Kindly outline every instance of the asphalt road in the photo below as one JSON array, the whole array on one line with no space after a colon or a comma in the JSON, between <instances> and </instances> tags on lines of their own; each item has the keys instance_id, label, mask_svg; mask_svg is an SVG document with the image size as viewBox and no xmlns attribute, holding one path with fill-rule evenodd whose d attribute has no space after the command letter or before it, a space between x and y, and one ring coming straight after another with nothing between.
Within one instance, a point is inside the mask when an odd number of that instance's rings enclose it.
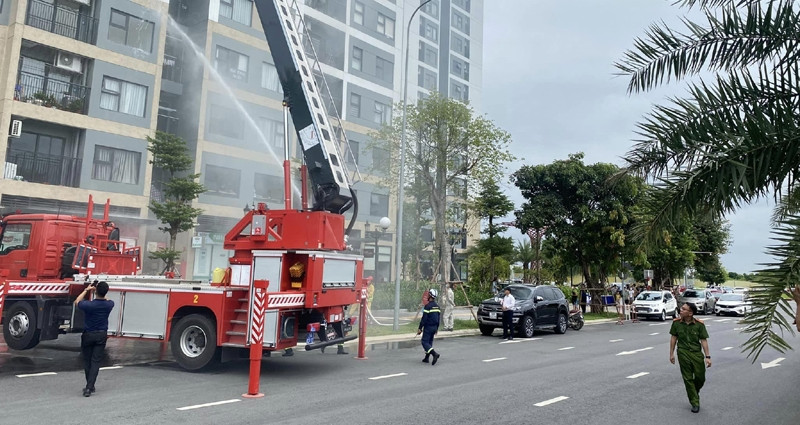
<instances>
[{"instance_id":1,"label":"asphalt road","mask_svg":"<svg viewBox=\"0 0 800 425\"><path fill-rule=\"evenodd\" d=\"M186 373L169 361L133 362L117 368L101 371L97 386L98 392L88 399L81 396L83 373L74 365L53 365L48 374L28 376L0 365L0 423L70 424L77 423L132 424L193 423L197 424L331 423L368 424L464 424L469 423L512 424L677 424L696 422L705 424L797 424L800 413L796 385L800 380L800 360L794 351L784 354L766 350L754 365L737 348L745 339L735 318L728 320L707 316L713 364L701 395L701 413L691 414L677 365L668 364L669 322L646 322L619 326L612 323L588 325L578 332L569 330L564 336L542 331L535 338L501 342L500 338L476 336L437 339L435 347L443 355L436 366L420 363L422 352L416 340L374 346L364 361L327 352L299 352L291 358L273 357L262 361L261 391L267 395L260 399L243 399L247 386L248 362L229 363L210 373ZM800 349L800 337L787 336L790 344Z\"/></svg>"}]
</instances>

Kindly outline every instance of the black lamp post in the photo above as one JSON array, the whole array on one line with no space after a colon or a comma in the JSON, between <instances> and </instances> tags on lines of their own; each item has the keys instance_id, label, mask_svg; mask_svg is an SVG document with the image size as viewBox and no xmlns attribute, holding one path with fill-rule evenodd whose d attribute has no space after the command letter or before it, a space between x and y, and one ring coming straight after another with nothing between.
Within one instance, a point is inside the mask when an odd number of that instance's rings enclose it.
<instances>
[{"instance_id":1,"label":"black lamp post","mask_svg":"<svg viewBox=\"0 0 800 425\"><path fill-rule=\"evenodd\" d=\"M378 244L379 240L382 236L386 234L386 230L391 226L391 220L387 217L382 217L378 223L378 227L374 230L370 230L371 226L369 222L365 222L365 237L371 237L375 239L374 248L374 252L373 256L374 260L374 269L376 276L373 276L373 278L377 279L378 266Z\"/></svg>"}]
</instances>

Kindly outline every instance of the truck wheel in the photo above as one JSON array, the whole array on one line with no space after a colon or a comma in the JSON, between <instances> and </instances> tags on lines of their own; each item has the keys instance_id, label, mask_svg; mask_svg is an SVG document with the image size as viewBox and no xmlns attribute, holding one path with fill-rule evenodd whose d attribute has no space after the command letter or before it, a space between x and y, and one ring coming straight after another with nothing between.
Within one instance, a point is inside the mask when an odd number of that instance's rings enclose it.
<instances>
[{"instance_id":1,"label":"truck wheel","mask_svg":"<svg viewBox=\"0 0 800 425\"><path fill-rule=\"evenodd\" d=\"M567 315L564 313L560 313L558 318L558 322L557 325L554 330L556 334L563 334L566 332L567 328Z\"/></svg>"},{"instance_id":2,"label":"truck wheel","mask_svg":"<svg viewBox=\"0 0 800 425\"><path fill-rule=\"evenodd\" d=\"M203 314L191 314L179 320L176 326L172 329L171 338L171 349L173 356L181 367L189 371L199 371L212 366L219 362L221 350L216 345L217 338L215 325L213 320Z\"/></svg>"},{"instance_id":3,"label":"truck wheel","mask_svg":"<svg viewBox=\"0 0 800 425\"><path fill-rule=\"evenodd\" d=\"M482 335L485 336L491 336L494 330L494 327L483 325L479 325L479 329Z\"/></svg>"},{"instance_id":4,"label":"truck wheel","mask_svg":"<svg viewBox=\"0 0 800 425\"><path fill-rule=\"evenodd\" d=\"M3 323L3 335L6 342L9 347L16 350L23 350L30 349L38 345L40 336L40 329L37 329L37 317L34 308L27 302L16 302L9 307Z\"/></svg>"},{"instance_id":5,"label":"truck wheel","mask_svg":"<svg viewBox=\"0 0 800 425\"><path fill-rule=\"evenodd\" d=\"M523 319L521 326L521 335L526 338L530 338L534 336L535 332L535 325L533 316L525 315Z\"/></svg>"}]
</instances>

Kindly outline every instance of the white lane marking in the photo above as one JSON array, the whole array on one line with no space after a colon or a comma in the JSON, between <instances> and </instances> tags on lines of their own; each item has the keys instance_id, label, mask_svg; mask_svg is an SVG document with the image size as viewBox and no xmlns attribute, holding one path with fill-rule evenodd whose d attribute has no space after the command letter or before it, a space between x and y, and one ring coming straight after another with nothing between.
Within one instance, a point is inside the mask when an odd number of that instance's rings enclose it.
<instances>
[{"instance_id":1,"label":"white lane marking","mask_svg":"<svg viewBox=\"0 0 800 425\"><path fill-rule=\"evenodd\" d=\"M620 342L624 340L625 339L612 339L614 340L609 340L610 343Z\"/></svg>"},{"instance_id":2,"label":"white lane marking","mask_svg":"<svg viewBox=\"0 0 800 425\"><path fill-rule=\"evenodd\" d=\"M660 334L657 332L653 333L650 333L649 336L653 336L658 335Z\"/></svg>"},{"instance_id":3,"label":"white lane marking","mask_svg":"<svg viewBox=\"0 0 800 425\"><path fill-rule=\"evenodd\" d=\"M667 322L665 323L661 323L649 324L649 326L659 326L669 324L671 324Z\"/></svg>"},{"instance_id":4,"label":"white lane marking","mask_svg":"<svg viewBox=\"0 0 800 425\"><path fill-rule=\"evenodd\" d=\"M616 353L617 356L634 354L638 352L646 351L654 348L652 347L648 347L644 348L630 351L624 351L617 354Z\"/></svg>"},{"instance_id":5,"label":"white lane marking","mask_svg":"<svg viewBox=\"0 0 800 425\"><path fill-rule=\"evenodd\" d=\"M649 372L642 372L632 375L625 377L628 379L635 379L649 374Z\"/></svg>"},{"instance_id":6,"label":"white lane marking","mask_svg":"<svg viewBox=\"0 0 800 425\"><path fill-rule=\"evenodd\" d=\"M780 362L786 359L784 358L780 357L768 363L763 363L762 361L761 365L762 369L765 369L780 366Z\"/></svg>"},{"instance_id":7,"label":"white lane marking","mask_svg":"<svg viewBox=\"0 0 800 425\"><path fill-rule=\"evenodd\" d=\"M746 328L744 327L738 327L740 328L735 328L732 330L737 331L743 330Z\"/></svg>"},{"instance_id":8,"label":"white lane marking","mask_svg":"<svg viewBox=\"0 0 800 425\"><path fill-rule=\"evenodd\" d=\"M730 318L726 318L724 319L719 319L713 320L716 322L727 322L731 320Z\"/></svg>"},{"instance_id":9,"label":"white lane marking","mask_svg":"<svg viewBox=\"0 0 800 425\"><path fill-rule=\"evenodd\" d=\"M111 366L107 367L102 367L98 369L102 371L106 370L109 370L120 369L124 367L122 366Z\"/></svg>"},{"instance_id":10,"label":"white lane marking","mask_svg":"<svg viewBox=\"0 0 800 425\"><path fill-rule=\"evenodd\" d=\"M488 359L482 360L482 361L487 363L497 361L504 360L508 359L505 357L501 357L499 358Z\"/></svg>"},{"instance_id":11,"label":"white lane marking","mask_svg":"<svg viewBox=\"0 0 800 425\"><path fill-rule=\"evenodd\" d=\"M407 373L398 373L394 374L380 376L374 377L367 378L371 380L376 380L389 378L403 376L407 375Z\"/></svg>"},{"instance_id":12,"label":"white lane marking","mask_svg":"<svg viewBox=\"0 0 800 425\"><path fill-rule=\"evenodd\" d=\"M226 404L233 403L241 401L240 399L232 399L228 400L220 401L189 406L176 408L177 410L182 411L190 410L200 408Z\"/></svg>"},{"instance_id":13,"label":"white lane marking","mask_svg":"<svg viewBox=\"0 0 800 425\"><path fill-rule=\"evenodd\" d=\"M55 372L44 372L40 373L25 374L15 375L19 378L35 377L44 376L57 375L57 373Z\"/></svg>"},{"instance_id":14,"label":"white lane marking","mask_svg":"<svg viewBox=\"0 0 800 425\"><path fill-rule=\"evenodd\" d=\"M572 346L568 347L559 348L558 351L561 351L573 349L576 347L570 347Z\"/></svg>"},{"instance_id":15,"label":"white lane marking","mask_svg":"<svg viewBox=\"0 0 800 425\"><path fill-rule=\"evenodd\" d=\"M534 406L538 407L542 407L558 402L569 399L569 397L564 396L560 396L549 400L543 401L539 403L534 404Z\"/></svg>"},{"instance_id":16,"label":"white lane marking","mask_svg":"<svg viewBox=\"0 0 800 425\"><path fill-rule=\"evenodd\" d=\"M733 349L733 347L725 347L721 349L721 351L725 351Z\"/></svg>"},{"instance_id":17,"label":"white lane marking","mask_svg":"<svg viewBox=\"0 0 800 425\"><path fill-rule=\"evenodd\" d=\"M509 344L518 343L521 341L517 340L507 340L499 343L500 344Z\"/></svg>"},{"instance_id":18,"label":"white lane marking","mask_svg":"<svg viewBox=\"0 0 800 425\"><path fill-rule=\"evenodd\" d=\"M519 341L533 341L540 340L543 338L535 337L533 338L522 339Z\"/></svg>"}]
</instances>

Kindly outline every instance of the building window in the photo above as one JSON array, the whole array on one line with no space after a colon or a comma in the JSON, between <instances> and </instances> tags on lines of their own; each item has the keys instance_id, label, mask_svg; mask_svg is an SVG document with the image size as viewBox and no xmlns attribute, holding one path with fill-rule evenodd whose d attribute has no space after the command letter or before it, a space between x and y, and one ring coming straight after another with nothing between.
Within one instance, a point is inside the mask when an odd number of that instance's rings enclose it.
<instances>
[{"instance_id":1,"label":"building window","mask_svg":"<svg viewBox=\"0 0 800 425\"><path fill-rule=\"evenodd\" d=\"M348 110L350 118L361 118L361 96L355 93L351 93L350 96L349 106Z\"/></svg>"},{"instance_id":2,"label":"building window","mask_svg":"<svg viewBox=\"0 0 800 425\"><path fill-rule=\"evenodd\" d=\"M351 68L355 70L361 71L362 69L363 50L357 47L353 47L353 53L351 63Z\"/></svg>"},{"instance_id":3,"label":"building window","mask_svg":"<svg viewBox=\"0 0 800 425\"><path fill-rule=\"evenodd\" d=\"M377 27L377 31L390 39L394 39L395 23L394 19L388 17L378 12Z\"/></svg>"},{"instance_id":4,"label":"building window","mask_svg":"<svg viewBox=\"0 0 800 425\"><path fill-rule=\"evenodd\" d=\"M348 140L349 145L352 156L348 155L346 159L347 163L352 164L358 164L359 160L359 149L360 145L358 141Z\"/></svg>"},{"instance_id":5,"label":"building window","mask_svg":"<svg viewBox=\"0 0 800 425\"><path fill-rule=\"evenodd\" d=\"M281 177L259 173L255 173L254 182L254 187L255 195L258 199L273 203L280 204L284 201L284 189L283 180Z\"/></svg>"},{"instance_id":6,"label":"building window","mask_svg":"<svg viewBox=\"0 0 800 425\"><path fill-rule=\"evenodd\" d=\"M267 118L261 117L259 120L259 126L264 136L271 145L278 148L282 148L284 145L284 127L283 122Z\"/></svg>"},{"instance_id":7,"label":"building window","mask_svg":"<svg viewBox=\"0 0 800 425\"><path fill-rule=\"evenodd\" d=\"M463 101L467 101L469 97L468 94L468 86L457 82L451 79L450 82L450 97L456 100Z\"/></svg>"},{"instance_id":8,"label":"building window","mask_svg":"<svg viewBox=\"0 0 800 425\"><path fill-rule=\"evenodd\" d=\"M469 81L469 63L462 60L452 55L451 56L451 74L455 75L465 80Z\"/></svg>"},{"instance_id":9,"label":"building window","mask_svg":"<svg viewBox=\"0 0 800 425\"><path fill-rule=\"evenodd\" d=\"M247 26L251 26L252 10L252 0L220 0L219 12L220 16L223 16L227 18L243 24Z\"/></svg>"},{"instance_id":10,"label":"building window","mask_svg":"<svg viewBox=\"0 0 800 425\"><path fill-rule=\"evenodd\" d=\"M380 57L376 57L375 67L375 74L378 79L391 83L393 80L393 63Z\"/></svg>"},{"instance_id":11,"label":"building window","mask_svg":"<svg viewBox=\"0 0 800 425\"><path fill-rule=\"evenodd\" d=\"M437 49L427 43L420 41L419 53L419 57L418 59L422 62L432 66L436 68L438 64L437 62L438 54Z\"/></svg>"},{"instance_id":12,"label":"building window","mask_svg":"<svg viewBox=\"0 0 800 425\"><path fill-rule=\"evenodd\" d=\"M364 4L360 2L356 1L354 4L353 22L359 25L364 25Z\"/></svg>"},{"instance_id":13,"label":"building window","mask_svg":"<svg viewBox=\"0 0 800 425\"><path fill-rule=\"evenodd\" d=\"M229 77L234 80L246 82L248 77L248 73L249 57L232 50L217 45L215 56L215 67L220 73Z\"/></svg>"},{"instance_id":14,"label":"building window","mask_svg":"<svg viewBox=\"0 0 800 425\"><path fill-rule=\"evenodd\" d=\"M97 145L95 148L92 172L92 179L97 180L129 184L138 184L141 153L137 152Z\"/></svg>"},{"instance_id":15,"label":"building window","mask_svg":"<svg viewBox=\"0 0 800 425\"><path fill-rule=\"evenodd\" d=\"M373 193L371 194L370 213L371 216L380 217L388 216L389 208L389 199L388 195L387 195Z\"/></svg>"},{"instance_id":16,"label":"building window","mask_svg":"<svg viewBox=\"0 0 800 425\"><path fill-rule=\"evenodd\" d=\"M387 149L379 148L372 148L372 154L373 168L380 170L385 170L389 168L389 152Z\"/></svg>"},{"instance_id":17,"label":"building window","mask_svg":"<svg viewBox=\"0 0 800 425\"><path fill-rule=\"evenodd\" d=\"M262 68L261 87L274 92L283 93L282 87L279 80L276 67L271 64L266 62L262 62Z\"/></svg>"},{"instance_id":18,"label":"building window","mask_svg":"<svg viewBox=\"0 0 800 425\"><path fill-rule=\"evenodd\" d=\"M147 94L147 87L142 85L132 83L109 77L103 76L102 87L100 99L100 108L104 109L142 117L144 116Z\"/></svg>"},{"instance_id":19,"label":"building window","mask_svg":"<svg viewBox=\"0 0 800 425\"><path fill-rule=\"evenodd\" d=\"M470 29L469 18L454 10L453 10L451 15L452 25L455 28L461 31L466 34L470 34Z\"/></svg>"},{"instance_id":20,"label":"building window","mask_svg":"<svg viewBox=\"0 0 800 425\"><path fill-rule=\"evenodd\" d=\"M428 90L437 90L437 77L435 72L429 70L423 66L419 66L418 71L418 85Z\"/></svg>"},{"instance_id":21,"label":"building window","mask_svg":"<svg viewBox=\"0 0 800 425\"><path fill-rule=\"evenodd\" d=\"M433 17L438 19L439 15L439 0L434 0L424 5L421 10L425 13Z\"/></svg>"},{"instance_id":22,"label":"building window","mask_svg":"<svg viewBox=\"0 0 800 425\"><path fill-rule=\"evenodd\" d=\"M113 42L150 52L152 51L154 31L154 23L147 21L117 10L111 9L110 19L108 31L108 39Z\"/></svg>"},{"instance_id":23,"label":"building window","mask_svg":"<svg viewBox=\"0 0 800 425\"><path fill-rule=\"evenodd\" d=\"M204 185L208 194L212 195L230 197L239 197L241 173L240 170L207 164L204 175Z\"/></svg>"},{"instance_id":24,"label":"building window","mask_svg":"<svg viewBox=\"0 0 800 425\"><path fill-rule=\"evenodd\" d=\"M420 34L424 37L431 41L438 43L438 24L427 19L421 16L420 21Z\"/></svg>"},{"instance_id":25,"label":"building window","mask_svg":"<svg viewBox=\"0 0 800 425\"><path fill-rule=\"evenodd\" d=\"M470 54L470 45L468 40L459 35L454 32L451 32L451 49L455 52L469 58Z\"/></svg>"},{"instance_id":26,"label":"building window","mask_svg":"<svg viewBox=\"0 0 800 425\"><path fill-rule=\"evenodd\" d=\"M391 120L391 106L377 101L375 103L374 117L373 119L376 124L388 124Z\"/></svg>"},{"instance_id":27,"label":"building window","mask_svg":"<svg viewBox=\"0 0 800 425\"><path fill-rule=\"evenodd\" d=\"M468 12L470 11L470 6L471 0L452 0L454 4L460 7L464 10Z\"/></svg>"},{"instance_id":28,"label":"building window","mask_svg":"<svg viewBox=\"0 0 800 425\"><path fill-rule=\"evenodd\" d=\"M208 126L209 133L237 139L243 139L243 133L244 123L240 113L232 109L217 105L212 104L209 109Z\"/></svg>"}]
</instances>

